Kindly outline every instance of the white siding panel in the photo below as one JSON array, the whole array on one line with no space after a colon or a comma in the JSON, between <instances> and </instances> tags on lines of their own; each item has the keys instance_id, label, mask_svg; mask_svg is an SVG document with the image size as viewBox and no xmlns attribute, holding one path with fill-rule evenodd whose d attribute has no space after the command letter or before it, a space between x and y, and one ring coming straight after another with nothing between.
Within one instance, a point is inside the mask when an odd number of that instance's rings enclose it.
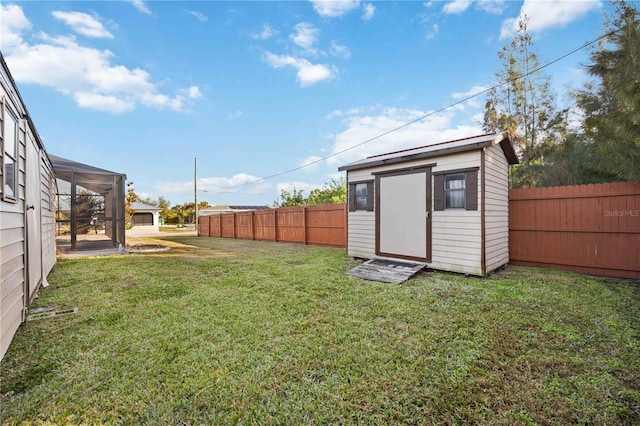
<instances>
[{"instance_id":1,"label":"white siding panel","mask_svg":"<svg viewBox=\"0 0 640 426\"><path fill-rule=\"evenodd\" d=\"M485 248L487 273L492 271L507 263L509 259L508 234L508 163L501 148L497 145L485 149L485 195L486 199L485 214Z\"/></svg>"},{"instance_id":2,"label":"white siding panel","mask_svg":"<svg viewBox=\"0 0 640 426\"><path fill-rule=\"evenodd\" d=\"M482 240L481 227L481 185L478 184L478 210L470 211L462 209L448 209L432 212L432 262L429 267L436 269L467 274L480 275L482 270L481 259ZM480 151L473 151L437 159L437 166L432 169L434 173L461 169L480 168Z\"/></svg>"},{"instance_id":3,"label":"white siding panel","mask_svg":"<svg viewBox=\"0 0 640 426\"><path fill-rule=\"evenodd\" d=\"M17 187L17 202L0 201L0 359L3 357L18 327L23 320L23 313L27 302L24 294L26 274L26 260L30 255L32 259L42 259L43 263L42 270L45 275L49 273L55 262L55 206L53 197L55 193L55 183L53 170L35 130L25 118L27 111L6 69L0 67L0 96L6 106L16 112L20 118L18 124ZM26 238L42 240L42 245L37 243L36 252L26 253L25 230L26 232L25 203L34 204L37 209L27 212L35 217L36 226L28 231L36 234ZM30 170L29 179L27 179L26 168L28 155ZM0 149L0 164L2 164L3 149ZM40 264L34 266L39 275Z\"/></svg>"},{"instance_id":4,"label":"white siding panel","mask_svg":"<svg viewBox=\"0 0 640 426\"><path fill-rule=\"evenodd\" d=\"M372 212L349 212L348 219L348 254L353 257L371 258L375 256L375 214Z\"/></svg>"}]
</instances>

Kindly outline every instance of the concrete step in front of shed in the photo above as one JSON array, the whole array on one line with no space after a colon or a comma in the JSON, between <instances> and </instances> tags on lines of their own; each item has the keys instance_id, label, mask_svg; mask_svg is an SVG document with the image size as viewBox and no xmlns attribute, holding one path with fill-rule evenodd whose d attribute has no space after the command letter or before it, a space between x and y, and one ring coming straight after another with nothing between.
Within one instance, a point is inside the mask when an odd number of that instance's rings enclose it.
<instances>
[{"instance_id":1,"label":"concrete step in front of shed","mask_svg":"<svg viewBox=\"0 0 640 426\"><path fill-rule=\"evenodd\" d=\"M426 267L426 263L402 261L397 261L381 259L373 259L360 264L346 273L349 275L366 280L390 283L399 284L407 280L412 276Z\"/></svg>"}]
</instances>

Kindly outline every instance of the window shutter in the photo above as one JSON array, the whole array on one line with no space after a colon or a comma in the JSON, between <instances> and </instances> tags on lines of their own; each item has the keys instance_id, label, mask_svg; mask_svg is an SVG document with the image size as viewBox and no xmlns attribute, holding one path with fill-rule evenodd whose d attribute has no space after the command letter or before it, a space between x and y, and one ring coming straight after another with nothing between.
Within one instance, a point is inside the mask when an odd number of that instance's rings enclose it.
<instances>
[{"instance_id":1,"label":"window shutter","mask_svg":"<svg viewBox=\"0 0 640 426\"><path fill-rule=\"evenodd\" d=\"M434 179L434 211L444 211L444 174L433 175Z\"/></svg>"},{"instance_id":2,"label":"window shutter","mask_svg":"<svg viewBox=\"0 0 640 426\"><path fill-rule=\"evenodd\" d=\"M349 184L348 187L348 208L350 212L354 211L356 210L355 191L355 184Z\"/></svg>"},{"instance_id":3,"label":"window shutter","mask_svg":"<svg viewBox=\"0 0 640 426\"><path fill-rule=\"evenodd\" d=\"M367 205L367 211L373 211L374 209L374 183L372 182L368 182L367 185L367 201L366 199Z\"/></svg>"},{"instance_id":4,"label":"window shutter","mask_svg":"<svg viewBox=\"0 0 640 426\"><path fill-rule=\"evenodd\" d=\"M466 172L465 182L466 192L466 210L478 210L478 174L477 170L475 171L470 171Z\"/></svg>"}]
</instances>

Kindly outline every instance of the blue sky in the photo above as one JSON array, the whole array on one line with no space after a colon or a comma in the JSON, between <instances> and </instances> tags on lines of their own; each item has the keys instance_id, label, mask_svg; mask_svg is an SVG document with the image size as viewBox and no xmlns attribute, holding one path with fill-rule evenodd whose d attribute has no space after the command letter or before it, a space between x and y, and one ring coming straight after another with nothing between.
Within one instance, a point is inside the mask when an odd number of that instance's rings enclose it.
<instances>
[{"instance_id":1,"label":"blue sky","mask_svg":"<svg viewBox=\"0 0 640 426\"><path fill-rule=\"evenodd\" d=\"M284 188L308 191L340 176L337 167L366 156L479 134L484 96L477 97L354 149L347 149L496 84L494 75L501 67L496 53L509 40L518 17L529 16L529 28L542 63L552 60L601 35L604 12L612 7L604 1L358 1L133 1L3 1L0 7L0 47L49 153L109 170L125 173L139 194L156 198L163 195L173 205L194 200L194 157L198 162L198 199L213 204L271 204ZM583 69L589 51L585 49L547 68L559 100L563 101L569 88L577 88L587 79ZM311 166L254 183L258 179L290 170L316 160Z\"/></svg>"}]
</instances>

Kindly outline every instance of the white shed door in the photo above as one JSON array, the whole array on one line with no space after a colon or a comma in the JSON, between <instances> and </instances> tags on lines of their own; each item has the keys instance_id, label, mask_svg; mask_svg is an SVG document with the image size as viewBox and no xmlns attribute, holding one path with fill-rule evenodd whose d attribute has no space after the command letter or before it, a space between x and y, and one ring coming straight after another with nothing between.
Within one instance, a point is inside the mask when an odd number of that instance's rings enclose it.
<instances>
[{"instance_id":1,"label":"white shed door","mask_svg":"<svg viewBox=\"0 0 640 426\"><path fill-rule=\"evenodd\" d=\"M429 261L428 233L430 194L430 168L428 172L414 172L385 176L379 176L377 186L379 193L379 201L376 207L378 211L378 255Z\"/></svg>"},{"instance_id":2,"label":"white shed door","mask_svg":"<svg viewBox=\"0 0 640 426\"><path fill-rule=\"evenodd\" d=\"M40 156L39 152L32 141L27 140L26 149L26 174L25 193L26 209L27 253L27 271L28 275L27 279L28 291L26 291L29 305L35 295L43 278L42 275L42 235L41 212L41 187Z\"/></svg>"}]
</instances>

